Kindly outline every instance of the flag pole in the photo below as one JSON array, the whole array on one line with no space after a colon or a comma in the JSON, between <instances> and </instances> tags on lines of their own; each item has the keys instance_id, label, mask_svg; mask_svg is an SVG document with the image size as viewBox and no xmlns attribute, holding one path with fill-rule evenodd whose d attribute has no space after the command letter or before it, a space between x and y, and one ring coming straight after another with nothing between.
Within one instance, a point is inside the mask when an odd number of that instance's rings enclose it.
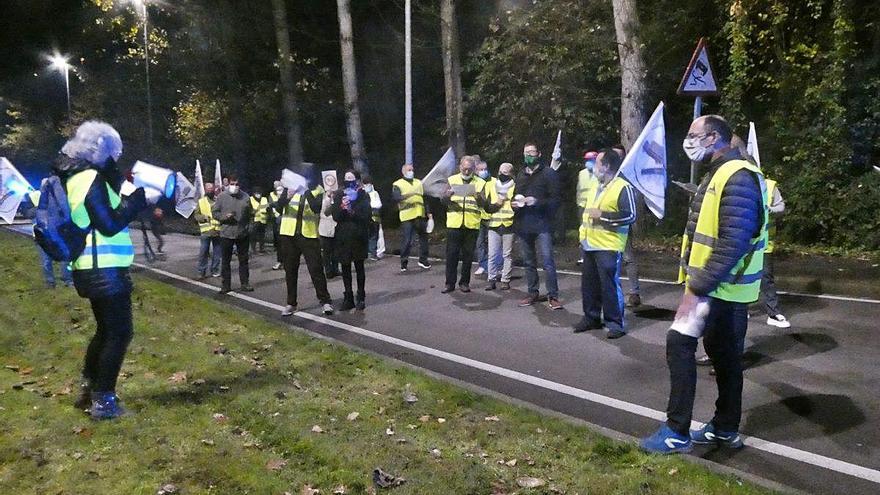
<instances>
[{"instance_id":1,"label":"flag pole","mask_svg":"<svg viewBox=\"0 0 880 495\"><path fill-rule=\"evenodd\" d=\"M411 0L406 0L405 5L405 163L409 164L413 164L412 105L412 91L411 42Z\"/></svg>"}]
</instances>

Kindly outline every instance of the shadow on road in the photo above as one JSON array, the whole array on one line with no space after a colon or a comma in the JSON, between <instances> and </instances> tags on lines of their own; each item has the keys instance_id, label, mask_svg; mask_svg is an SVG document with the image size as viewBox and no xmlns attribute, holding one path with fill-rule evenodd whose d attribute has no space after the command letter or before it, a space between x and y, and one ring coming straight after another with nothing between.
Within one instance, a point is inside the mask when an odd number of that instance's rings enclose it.
<instances>
[{"instance_id":1,"label":"shadow on road","mask_svg":"<svg viewBox=\"0 0 880 495\"><path fill-rule=\"evenodd\" d=\"M786 334L760 335L751 338L752 344L743 354L744 368L755 368L779 361L797 360L836 349L839 345L835 338L824 333L815 333L798 332Z\"/></svg>"}]
</instances>

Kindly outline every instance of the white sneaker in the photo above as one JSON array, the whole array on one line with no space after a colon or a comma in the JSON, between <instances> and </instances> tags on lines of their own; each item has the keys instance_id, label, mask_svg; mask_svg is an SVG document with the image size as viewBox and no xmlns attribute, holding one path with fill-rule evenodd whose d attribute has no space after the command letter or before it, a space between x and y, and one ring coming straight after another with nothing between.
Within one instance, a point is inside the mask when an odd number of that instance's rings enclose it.
<instances>
[{"instance_id":1,"label":"white sneaker","mask_svg":"<svg viewBox=\"0 0 880 495\"><path fill-rule=\"evenodd\" d=\"M783 315L779 314L774 317L768 317L767 322L768 325L773 326L780 328L788 328L792 325L790 323Z\"/></svg>"},{"instance_id":2,"label":"white sneaker","mask_svg":"<svg viewBox=\"0 0 880 495\"><path fill-rule=\"evenodd\" d=\"M287 305L282 311L281 315L287 317L285 316L290 316L296 311L296 307L292 305Z\"/></svg>"},{"instance_id":3,"label":"white sneaker","mask_svg":"<svg viewBox=\"0 0 880 495\"><path fill-rule=\"evenodd\" d=\"M322 308L324 315L331 315L334 313L334 309L332 305L329 303L325 303Z\"/></svg>"},{"instance_id":4,"label":"white sneaker","mask_svg":"<svg viewBox=\"0 0 880 495\"><path fill-rule=\"evenodd\" d=\"M474 275L481 275L485 273L485 271L480 265L474 273Z\"/></svg>"}]
</instances>

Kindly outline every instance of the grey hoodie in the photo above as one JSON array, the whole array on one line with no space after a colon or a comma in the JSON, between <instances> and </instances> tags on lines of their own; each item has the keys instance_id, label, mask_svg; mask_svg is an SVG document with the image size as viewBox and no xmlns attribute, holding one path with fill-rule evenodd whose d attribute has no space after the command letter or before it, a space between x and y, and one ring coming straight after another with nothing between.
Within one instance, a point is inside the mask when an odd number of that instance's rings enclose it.
<instances>
[{"instance_id":1,"label":"grey hoodie","mask_svg":"<svg viewBox=\"0 0 880 495\"><path fill-rule=\"evenodd\" d=\"M220 238L235 239L248 235L249 231L249 226L253 213L250 203L250 197L240 190L236 197L224 190L217 198L212 208L212 214L215 219L220 222Z\"/></svg>"}]
</instances>

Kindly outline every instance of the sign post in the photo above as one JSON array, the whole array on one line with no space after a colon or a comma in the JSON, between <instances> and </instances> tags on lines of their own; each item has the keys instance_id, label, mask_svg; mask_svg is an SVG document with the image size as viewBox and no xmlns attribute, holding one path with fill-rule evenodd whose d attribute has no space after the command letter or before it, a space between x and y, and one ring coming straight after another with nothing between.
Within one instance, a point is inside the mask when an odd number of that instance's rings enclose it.
<instances>
[{"instance_id":1,"label":"sign post","mask_svg":"<svg viewBox=\"0 0 880 495\"><path fill-rule=\"evenodd\" d=\"M700 38L677 91L678 95L695 96L693 116L694 120L702 115L702 97L707 96L715 96L719 93L713 71L709 60L707 44L705 38ZM690 173L690 185L696 185L696 163L692 162Z\"/></svg>"}]
</instances>

